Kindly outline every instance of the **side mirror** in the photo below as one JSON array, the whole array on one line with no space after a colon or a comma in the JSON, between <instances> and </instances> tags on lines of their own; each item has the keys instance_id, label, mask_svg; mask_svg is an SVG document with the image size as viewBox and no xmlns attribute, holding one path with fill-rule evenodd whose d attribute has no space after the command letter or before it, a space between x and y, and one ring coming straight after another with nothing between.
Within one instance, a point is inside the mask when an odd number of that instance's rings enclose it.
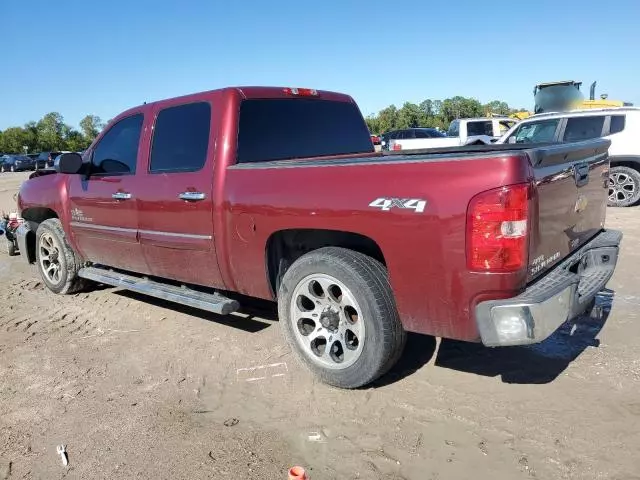
<instances>
[{"instance_id":1,"label":"side mirror","mask_svg":"<svg viewBox=\"0 0 640 480\"><path fill-rule=\"evenodd\" d=\"M58 164L55 168L57 172L67 174L77 174L81 171L83 164L82 156L77 153L66 153L61 156Z\"/></svg>"}]
</instances>

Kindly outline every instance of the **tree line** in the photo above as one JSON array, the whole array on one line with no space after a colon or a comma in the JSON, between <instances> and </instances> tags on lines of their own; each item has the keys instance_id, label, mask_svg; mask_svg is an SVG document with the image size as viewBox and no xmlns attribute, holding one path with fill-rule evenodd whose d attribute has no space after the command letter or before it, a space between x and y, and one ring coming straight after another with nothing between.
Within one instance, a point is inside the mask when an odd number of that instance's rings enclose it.
<instances>
[{"instance_id":1,"label":"tree line","mask_svg":"<svg viewBox=\"0 0 640 480\"><path fill-rule=\"evenodd\" d=\"M24 153L25 145L30 153L53 151L80 151L86 149L105 126L100 117L93 115L87 115L80 122L80 131L64 123L63 116L55 111L47 114L37 122L33 121L29 122L22 127L11 127L0 132L0 152L7 153Z\"/></svg>"},{"instance_id":2,"label":"tree line","mask_svg":"<svg viewBox=\"0 0 640 480\"><path fill-rule=\"evenodd\" d=\"M371 132L375 134L379 134L393 130L405 128L424 127L438 128L445 131L452 120L459 118L483 117L491 114L508 115L527 110L511 108L506 102L497 100L484 104L476 99L459 96L442 100L436 100L428 99L418 104L407 102L399 109L394 105L388 106L376 114L368 115L365 120Z\"/></svg>"}]
</instances>

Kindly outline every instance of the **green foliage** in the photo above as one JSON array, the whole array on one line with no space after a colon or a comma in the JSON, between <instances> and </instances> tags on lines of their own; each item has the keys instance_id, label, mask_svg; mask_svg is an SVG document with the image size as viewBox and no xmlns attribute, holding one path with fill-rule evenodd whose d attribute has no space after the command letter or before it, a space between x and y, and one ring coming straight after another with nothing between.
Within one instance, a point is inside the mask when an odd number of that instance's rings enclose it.
<instances>
[{"instance_id":1,"label":"green foliage","mask_svg":"<svg viewBox=\"0 0 640 480\"><path fill-rule=\"evenodd\" d=\"M442 100L426 99L418 105L410 102L405 102L403 106L399 109L392 105L382 110L376 115L370 115L365 119L371 132L378 134L401 128L424 127L440 128L445 131L453 119L460 118L482 117L491 114L507 115L524 109L512 109L506 102L495 100L483 105L477 99L458 96Z\"/></svg>"},{"instance_id":2,"label":"green foliage","mask_svg":"<svg viewBox=\"0 0 640 480\"><path fill-rule=\"evenodd\" d=\"M7 153L23 153L26 145L28 152L33 153L43 151L58 151L62 150L79 151L87 148L99 133L104 125L99 116L88 115L80 122L81 132L64 123L63 116L56 112L50 112L37 122L29 122L22 127L12 127L0 132L0 152Z\"/></svg>"}]
</instances>

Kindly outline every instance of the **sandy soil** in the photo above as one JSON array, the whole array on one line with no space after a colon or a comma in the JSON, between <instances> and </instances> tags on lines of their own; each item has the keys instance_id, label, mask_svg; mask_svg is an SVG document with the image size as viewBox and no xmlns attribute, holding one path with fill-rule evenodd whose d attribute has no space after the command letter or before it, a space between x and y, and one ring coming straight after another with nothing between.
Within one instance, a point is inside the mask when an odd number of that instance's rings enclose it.
<instances>
[{"instance_id":1,"label":"sandy soil","mask_svg":"<svg viewBox=\"0 0 640 480\"><path fill-rule=\"evenodd\" d=\"M574 330L568 324L540 346L492 350L480 346L411 335L402 363L373 387L355 391L341 391L315 382L284 345L272 305L253 302L241 314L224 318L110 288L69 296L55 296L44 288L34 269L21 259L0 254L0 479L42 478L113 479L173 479L228 478L285 479L288 466L299 464L309 469L311 479L590 479L640 479L640 335L638 282L640 217L639 209L609 209L608 225L626 232L622 257L608 294L599 298L603 319L583 318ZM13 194L25 174L0 175L0 209L11 207ZM54 448L66 443L70 465L64 468Z\"/></svg>"}]
</instances>

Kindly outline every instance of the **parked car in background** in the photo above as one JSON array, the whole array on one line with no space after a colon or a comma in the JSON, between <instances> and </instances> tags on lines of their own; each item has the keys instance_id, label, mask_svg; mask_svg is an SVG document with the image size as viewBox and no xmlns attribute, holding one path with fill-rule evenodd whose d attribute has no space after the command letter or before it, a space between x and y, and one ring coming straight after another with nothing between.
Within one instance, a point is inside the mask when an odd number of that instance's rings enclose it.
<instances>
[{"instance_id":1,"label":"parked car in background","mask_svg":"<svg viewBox=\"0 0 640 480\"><path fill-rule=\"evenodd\" d=\"M444 133L439 131L434 128L407 128L388 132L382 135L381 140L381 145L384 150L409 150L414 149L437 148L454 146L458 144L448 139Z\"/></svg>"},{"instance_id":2,"label":"parked car in background","mask_svg":"<svg viewBox=\"0 0 640 480\"><path fill-rule=\"evenodd\" d=\"M35 169L35 161L27 156L25 155L6 155L1 158L0 171L3 172L8 172L6 171L14 172L27 170L31 170Z\"/></svg>"},{"instance_id":3,"label":"parked car in background","mask_svg":"<svg viewBox=\"0 0 640 480\"><path fill-rule=\"evenodd\" d=\"M478 118L456 119L451 122L447 131L447 137L459 139L458 145L481 144L488 144L493 142L500 138L505 133L517 123L517 119L501 118L495 118Z\"/></svg>"},{"instance_id":4,"label":"parked car in background","mask_svg":"<svg viewBox=\"0 0 640 480\"><path fill-rule=\"evenodd\" d=\"M497 143L509 143L514 144L556 142L576 142L601 137L610 140L609 157L610 163L608 201L609 206L625 207L637 204L640 200L640 107L615 107L614 108L577 110L555 113L538 114L522 121L503 136Z\"/></svg>"},{"instance_id":5,"label":"parked car in background","mask_svg":"<svg viewBox=\"0 0 640 480\"><path fill-rule=\"evenodd\" d=\"M41 152L38 156L37 160L38 168L44 168L53 167L54 161L56 157L65 152L57 152Z\"/></svg>"},{"instance_id":6,"label":"parked car in background","mask_svg":"<svg viewBox=\"0 0 640 480\"><path fill-rule=\"evenodd\" d=\"M382 144L384 150L406 150L454 147L459 146L489 144L494 142L498 139L517 122L517 120L504 118L470 118L468 119L457 119L452 121L446 134L435 128L412 128L394 131L383 135Z\"/></svg>"},{"instance_id":7,"label":"parked car in background","mask_svg":"<svg viewBox=\"0 0 640 480\"><path fill-rule=\"evenodd\" d=\"M16 234L23 259L35 263L47 288L59 294L78 292L91 280L226 315L240 308L239 300L225 296L225 290L278 302L279 324L293 351L322 381L345 388L362 387L389 371L402 355L407 331L499 346L531 344L542 341L568 320L592 308L595 297L615 271L621 233L604 229L607 197L608 140L600 139L561 145L489 145L447 149L446 154L426 152L376 154L361 112L351 97L337 93L297 88L245 87L222 89L141 105L118 115L90 146L84 159L75 153L62 155L58 171L40 170L21 185L17 203L23 222ZM578 181L567 182L553 176L577 168L587 173Z\"/></svg>"}]
</instances>

